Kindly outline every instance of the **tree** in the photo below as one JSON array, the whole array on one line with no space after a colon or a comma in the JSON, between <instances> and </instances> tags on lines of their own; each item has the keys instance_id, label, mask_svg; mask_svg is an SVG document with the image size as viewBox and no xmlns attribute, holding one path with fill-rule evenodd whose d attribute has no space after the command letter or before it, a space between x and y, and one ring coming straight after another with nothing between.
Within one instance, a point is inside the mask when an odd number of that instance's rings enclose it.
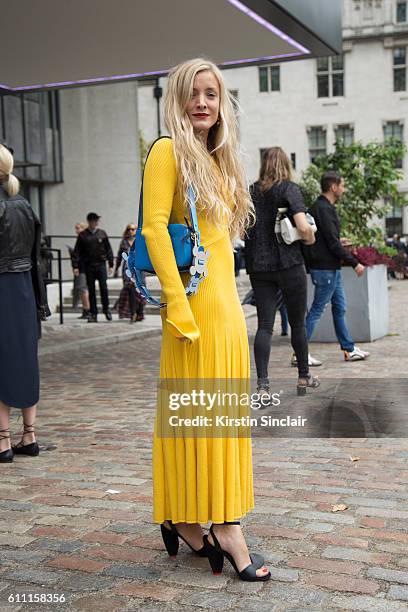
<instances>
[{"instance_id":1,"label":"tree","mask_svg":"<svg viewBox=\"0 0 408 612\"><path fill-rule=\"evenodd\" d=\"M399 141L389 141L385 143L372 142L366 145L359 142L348 145L338 142L334 153L319 156L315 161L303 174L300 184L307 206L311 206L320 192L320 178L322 173L328 170L336 170L345 178L346 190L337 208L341 223L341 236L350 239L355 246L373 246L382 248L384 244L383 229L375 224L375 218L383 219L391 208L391 203L400 206L408 206L408 199L398 191L398 183L404 174L398 167L406 149L405 145Z\"/></svg>"}]
</instances>

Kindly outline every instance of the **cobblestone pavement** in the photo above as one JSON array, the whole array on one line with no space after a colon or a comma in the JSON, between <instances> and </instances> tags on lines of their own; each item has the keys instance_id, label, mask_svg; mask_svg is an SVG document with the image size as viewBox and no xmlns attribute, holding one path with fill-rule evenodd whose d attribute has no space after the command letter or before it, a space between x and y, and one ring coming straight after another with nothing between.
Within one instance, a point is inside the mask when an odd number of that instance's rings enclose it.
<instances>
[{"instance_id":1,"label":"cobblestone pavement","mask_svg":"<svg viewBox=\"0 0 408 612\"><path fill-rule=\"evenodd\" d=\"M408 441L404 439L314 439L254 438L256 510L242 521L251 549L263 552L273 575L269 583L239 583L228 564L221 577L212 575L205 559L196 558L182 545L176 561L168 561L157 527L151 523L151 432L153 423L160 342L159 335L114 345L42 357L42 395L38 423L42 452L37 459L21 458L1 466L0 495L0 610L175 610L224 609L264 611L371 610L389 612L408 610ZM366 363L345 364L336 345L313 345L313 353L326 361L320 372L322 379L349 376L371 379L406 377L408 324L404 306L408 297L408 282L391 282L391 334L370 345L371 356ZM286 338L275 338L270 367L273 380L295 379L296 373L288 364L291 352ZM24 595L64 595L65 603L7 603L10 596ZM253 316L247 320L252 341L256 322ZM332 513L333 504L345 504L349 509ZM17 411L13 412L12 427L18 432Z\"/></svg>"}]
</instances>

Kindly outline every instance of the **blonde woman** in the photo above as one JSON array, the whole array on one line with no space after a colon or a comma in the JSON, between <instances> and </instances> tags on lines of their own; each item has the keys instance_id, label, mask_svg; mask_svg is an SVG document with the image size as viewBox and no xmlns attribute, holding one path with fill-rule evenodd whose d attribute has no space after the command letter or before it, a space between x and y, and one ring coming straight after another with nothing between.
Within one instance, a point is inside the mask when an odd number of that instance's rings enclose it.
<instances>
[{"instance_id":1,"label":"blonde woman","mask_svg":"<svg viewBox=\"0 0 408 612\"><path fill-rule=\"evenodd\" d=\"M162 311L163 335L160 368L160 379L250 379L250 364L246 325L235 284L232 239L243 232L253 214L253 207L246 188L238 155L237 133L233 105L220 71L211 61L194 59L177 66L170 74L165 99L165 120L171 138L160 139L153 145L145 167L144 180L143 232L151 259L162 287L162 300L168 304ZM271 576L258 554L250 556L238 521L253 508L252 458L250 438L206 438L197 433L196 438L160 437L156 421L153 449L154 521L160 523L165 546L171 557L177 554L180 536L197 555L208 556L214 573L221 572L224 557L229 559L241 579L251 581L266 580ZM198 293L187 299L185 292L188 275L179 275L167 227L169 223L183 223L187 214L186 196L189 185L193 185L197 198L198 222L202 245L210 250L208 276L200 285ZM203 538L201 524L212 523L209 535Z\"/></svg>"},{"instance_id":2,"label":"blonde woman","mask_svg":"<svg viewBox=\"0 0 408 612\"><path fill-rule=\"evenodd\" d=\"M80 298L82 305L82 314L78 319L87 319L90 312L89 294L87 285L85 272L83 270L83 266L77 257L74 248L68 247L74 272L73 299L73 308L77 307ZM77 238L82 231L84 231L87 227L85 222L76 222L74 228Z\"/></svg>"},{"instance_id":3,"label":"blonde woman","mask_svg":"<svg viewBox=\"0 0 408 612\"><path fill-rule=\"evenodd\" d=\"M40 224L30 205L19 193L19 180L12 174L13 166L12 150L1 144L0 151L0 339L0 463L11 463L15 455L38 456L39 450L34 431L36 412L36 406L39 396L39 372L37 354L37 346L39 330L39 321L49 314L41 271L40 254ZM22 409L24 428L22 439L16 446L11 447L9 428L10 407Z\"/></svg>"}]
</instances>

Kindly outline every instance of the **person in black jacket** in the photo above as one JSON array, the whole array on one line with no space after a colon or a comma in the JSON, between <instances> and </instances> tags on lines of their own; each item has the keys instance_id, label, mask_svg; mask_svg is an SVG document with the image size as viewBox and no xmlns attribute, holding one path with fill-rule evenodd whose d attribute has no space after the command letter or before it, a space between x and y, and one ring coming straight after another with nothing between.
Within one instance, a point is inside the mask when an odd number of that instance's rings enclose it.
<instances>
[{"instance_id":1,"label":"person in black jacket","mask_svg":"<svg viewBox=\"0 0 408 612\"><path fill-rule=\"evenodd\" d=\"M0 143L0 400L0 463L12 462L15 455L22 454L36 457L40 451L34 433L37 405L39 398L39 372L37 352L40 327L39 322L50 315L41 270L40 244L41 240L41 225L30 205L19 193L19 181L12 173L14 161L12 151ZM11 447L9 428L10 407L22 409L23 421L23 434L20 443Z\"/></svg>"},{"instance_id":2,"label":"person in black jacket","mask_svg":"<svg viewBox=\"0 0 408 612\"><path fill-rule=\"evenodd\" d=\"M100 216L93 212L89 212L87 216L88 227L78 235L73 255L74 269L74 275L78 276L81 272L85 272L88 287L90 304L90 312L88 318L88 322L97 322L97 308L95 286L95 280L99 281L100 291L103 311L107 320L112 321L112 315L109 308L109 297L107 285L107 278L106 263L108 260L109 266L109 276L113 273L114 258L112 249L106 232L98 227Z\"/></svg>"},{"instance_id":3,"label":"person in black jacket","mask_svg":"<svg viewBox=\"0 0 408 612\"><path fill-rule=\"evenodd\" d=\"M345 247L340 237L340 222L335 206L340 200L345 190L344 178L336 171L327 171L321 178L321 185L322 193L310 209L317 225L316 244L304 248L304 254L311 277L315 288L314 299L306 318L306 325L308 340L310 340L316 325L323 313L327 305L331 302L333 320L335 331L346 361L357 361L365 359L370 354L355 345L348 330L345 319L346 309L346 302L341 273L341 265L342 261L351 265L360 278L364 273L364 267Z\"/></svg>"},{"instance_id":4,"label":"person in black jacket","mask_svg":"<svg viewBox=\"0 0 408 612\"><path fill-rule=\"evenodd\" d=\"M307 278L299 239L288 246L275 233L275 222L279 208L287 208L290 216L293 220L302 239L310 245L315 241L314 233L306 218L306 210L300 189L292 180L292 171L291 162L281 147L274 147L264 152L259 180L250 187L250 193L256 210L256 223L248 230L245 245L246 268L249 275L255 298L258 320L258 327L254 344L254 351L258 381L258 393L269 393L268 365L270 355L272 334L278 298L281 289L291 329L291 342L297 358L299 376L298 385L298 393L303 395L306 387L317 387L320 381L309 374L308 349L305 325L305 319L307 304Z\"/></svg>"}]
</instances>

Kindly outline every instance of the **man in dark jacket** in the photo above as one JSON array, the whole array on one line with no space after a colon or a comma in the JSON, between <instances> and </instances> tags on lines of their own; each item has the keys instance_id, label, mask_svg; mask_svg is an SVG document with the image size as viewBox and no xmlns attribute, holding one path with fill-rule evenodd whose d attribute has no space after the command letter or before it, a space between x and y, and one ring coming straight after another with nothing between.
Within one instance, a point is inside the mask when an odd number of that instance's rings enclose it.
<instances>
[{"instance_id":1,"label":"man in dark jacket","mask_svg":"<svg viewBox=\"0 0 408 612\"><path fill-rule=\"evenodd\" d=\"M340 200L345 190L344 180L338 172L328 171L321 177L321 185L322 193L313 205L310 211L314 218L317 226L316 241L312 246L304 247L304 256L315 288L314 299L306 318L306 326L308 341L312 337L313 332L327 305L331 302L333 320L335 331L346 361L357 361L365 359L370 354L355 345L348 330L345 319L346 309L346 301L341 273L341 265L342 261L351 265L359 278L364 274L364 267L344 246L344 242L340 238L340 222L335 206Z\"/></svg>"},{"instance_id":2,"label":"man in dark jacket","mask_svg":"<svg viewBox=\"0 0 408 612\"><path fill-rule=\"evenodd\" d=\"M107 320L112 321L112 315L109 309L109 298L107 284L107 276L106 263L108 260L109 266L109 275L111 275L113 270L114 260L112 249L106 232L98 227L100 216L93 212L91 212L87 215L88 227L78 235L73 255L74 271L75 276L79 275L80 271L85 272L87 281L90 303L90 313L88 317L88 322L97 322L97 310L95 286L95 281L98 280L99 284L103 311Z\"/></svg>"}]
</instances>

